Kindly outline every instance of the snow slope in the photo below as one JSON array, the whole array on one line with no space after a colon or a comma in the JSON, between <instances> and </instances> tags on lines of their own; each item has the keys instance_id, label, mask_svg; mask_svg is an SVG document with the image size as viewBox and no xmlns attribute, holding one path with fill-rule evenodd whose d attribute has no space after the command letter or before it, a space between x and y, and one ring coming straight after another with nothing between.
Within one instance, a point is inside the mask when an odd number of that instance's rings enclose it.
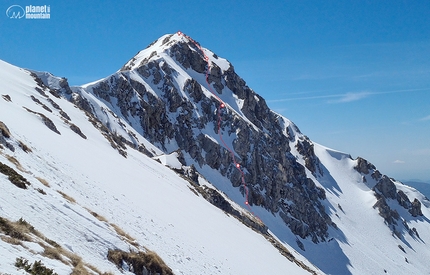
<instances>
[{"instance_id":1,"label":"snow slope","mask_svg":"<svg viewBox=\"0 0 430 275\"><path fill-rule=\"evenodd\" d=\"M326 170L325 176L318 179L319 183L327 190L327 200L331 203L325 207L330 208L332 217L339 229L330 233L336 238L321 246L321 250L326 250L326 246L338 256L337 260L341 260L337 266L332 266L327 256L322 258L314 252L303 254L312 262L328 273L340 274L428 274L430 270L427 260L430 256L428 246L430 230L428 218L430 214L429 207L429 202L425 200L423 195L412 188L397 182L396 188L403 191L411 198L416 197L425 203L422 208L424 217L414 218L403 208L393 201L390 206L398 211L402 217L409 217L406 222L410 228L416 228L419 233L420 237L414 236L407 233L406 229L402 229L401 238L395 236L387 225L382 222L382 218L373 207L377 200L372 189L374 184L370 179L365 183L360 175L354 168L356 161L351 159L349 155L336 151L314 143L316 153ZM400 245L405 251L400 250Z\"/></svg>"},{"instance_id":2,"label":"snow slope","mask_svg":"<svg viewBox=\"0 0 430 275\"><path fill-rule=\"evenodd\" d=\"M47 99L35 90L36 84L29 72L0 61L0 90L2 95L10 95L11 101L0 98L0 119L9 129L12 136L9 142L16 148L14 152L5 148L1 149L0 162L17 169L10 157L16 158L24 172L18 170L32 185L26 190L20 189L10 183L5 175L0 174L1 193L0 198L0 216L14 221L23 218L46 236L68 250L75 253L102 272L121 273L114 265L106 260L108 249L119 248L126 251L130 248L129 242L116 232L112 224L119 226L139 244L158 253L176 274L310 274L285 258L263 237L213 206L201 197L190 191L189 184L169 168L133 149L127 149L127 159L117 153L95 127L88 120L85 114L64 98L57 98L45 91L49 98L60 106L87 137L84 139L72 131L54 108L50 112L31 99L31 95L47 106L51 106ZM37 252L43 250L40 246L30 249L0 241L0 271L9 274L23 274L13 266L16 257L21 256L31 260L40 258L48 268L53 268L59 274L70 274L72 266L41 256ZM61 134L57 134L44 125L40 117L27 111L24 107L50 118ZM19 141L27 145L33 152L26 153L18 147ZM72 198L72 202L63 197L58 190ZM99 220L89 212L94 212L105 219ZM42 189L47 195L40 193L38 189ZM138 136L139 142L144 141ZM42 184L41 180L49 185Z\"/></svg>"}]
</instances>

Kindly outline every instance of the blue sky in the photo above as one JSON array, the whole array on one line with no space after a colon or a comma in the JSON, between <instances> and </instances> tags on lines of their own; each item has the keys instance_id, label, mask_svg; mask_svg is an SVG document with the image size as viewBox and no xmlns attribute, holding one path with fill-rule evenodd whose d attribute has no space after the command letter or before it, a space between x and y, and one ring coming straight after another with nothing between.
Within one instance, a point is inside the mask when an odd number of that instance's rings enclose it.
<instances>
[{"instance_id":1,"label":"blue sky","mask_svg":"<svg viewBox=\"0 0 430 275\"><path fill-rule=\"evenodd\" d=\"M155 1L147 0L133 1L47 1L3 0L0 4L0 58L17 66L50 72L56 75L67 77L72 85L84 84L107 76L117 70L140 50L162 35L180 30L232 63L238 73L250 87L265 98L271 108L295 122L304 134L320 144L349 153L354 157L362 156L377 166L381 172L397 179L418 179L430 181L430 0L400 1L230 1ZM9 19L5 11L13 4L22 6L31 5L49 5L51 18L47 20Z\"/></svg>"}]
</instances>

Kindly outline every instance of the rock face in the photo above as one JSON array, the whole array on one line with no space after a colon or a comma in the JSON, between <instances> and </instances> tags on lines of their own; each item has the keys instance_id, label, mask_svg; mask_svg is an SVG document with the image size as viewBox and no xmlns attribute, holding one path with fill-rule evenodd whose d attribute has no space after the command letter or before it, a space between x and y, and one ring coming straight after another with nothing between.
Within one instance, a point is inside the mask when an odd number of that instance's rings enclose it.
<instances>
[{"instance_id":1,"label":"rock face","mask_svg":"<svg viewBox=\"0 0 430 275\"><path fill-rule=\"evenodd\" d=\"M322 203L325 198L325 191L317 186L306 174L306 169L296 159L291 152L291 146L295 146L306 162L305 166L314 174L321 173L318 158L314 155L312 142L300 133L294 124L270 110L264 99L249 88L243 79L238 76L229 62L207 51L210 64L207 80L211 87L204 81L208 63L196 43L177 35L169 35L158 40L131 60L117 73L84 89L112 106L117 115L125 120L151 142L167 153L180 150L187 160L187 165L195 165L197 170L202 173L204 167L212 168L230 180L232 185L245 194L240 172L235 166L233 159L241 165L249 195L249 204L264 207L270 212L279 214L293 233L303 238L310 238L316 243L325 240L328 236L328 226L335 226L326 212ZM84 93L80 92L68 96L79 106L97 117L97 112L88 100L83 99ZM221 103L216 96L223 97L228 105L224 108L219 108ZM228 144L220 142L220 134ZM186 75L186 79L178 77ZM211 89L215 95L210 94Z\"/></svg>"},{"instance_id":2,"label":"rock face","mask_svg":"<svg viewBox=\"0 0 430 275\"><path fill-rule=\"evenodd\" d=\"M396 188L392 180L388 178L388 177L384 175L381 180L378 181L378 182L374 188L374 190L377 189L385 198L396 199Z\"/></svg>"},{"instance_id":3,"label":"rock face","mask_svg":"<svg viewBox=\"0 0 430 275\"><path fill-rule=\"evenodd\" d=\"M419 200L415 198L413 202L412 203L411 208L410 206L409 211L413 217L422 216L423 216L421 209L421 204Z\"/></svg>"},{"instance_id":4,"label":"rock face","mask_svg":"<svg viewBox=\"0 0 430 275\"><path fill-rule=\"evenodd\" d=\"M379 216L383 217L387 225L389 225L395 235L400 236L402 231L397 230L396 226L401 218L398 212L390 207L389 203L397 202L402 207L408 210L409 213L414 217L422 216L421 207L421 203L415 198L412 203L407 195L396 187L395 181L387 176L380 173L373 164L362 158L358 157L356 160L355 170L362 174L363 183L369 184L365 176L370 174L370 177L375 183L372 189L377 200L373 207L379 210ZM402 223L406 229L406 232L413 232L409 228L406 222L403 221Z\"/></svg>"}]
</instances>

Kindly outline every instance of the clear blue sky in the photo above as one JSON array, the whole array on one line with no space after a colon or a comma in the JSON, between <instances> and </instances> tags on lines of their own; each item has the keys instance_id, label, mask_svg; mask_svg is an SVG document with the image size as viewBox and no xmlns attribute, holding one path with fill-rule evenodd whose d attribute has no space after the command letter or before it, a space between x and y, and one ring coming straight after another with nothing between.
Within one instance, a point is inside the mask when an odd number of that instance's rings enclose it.
<instances>
[{"instance_id":1,"label":"clear blue sky","mask_svg":"<svg viewBox=\"0 0 430 275\"><path fill-rule=\"evenodd\" d=\"M140 50L162 35L181 30L220 56L227 58L250 87L265 98L271 108L295 122L304 134L320 144L349 153L354 157L362 156L374 164L385 174L398 179L415 179L430 180L430 0L398 1L269 1L153 1L149 0L109 1L47 1L3 0L0 4L0 58L17 66L50 72L56 75L67 77L72 85L79 85L105 77L117 70ZM13 4L22 5L50 5L50 20L8 19L5 11Z\"/></svg>"}]
</instances>

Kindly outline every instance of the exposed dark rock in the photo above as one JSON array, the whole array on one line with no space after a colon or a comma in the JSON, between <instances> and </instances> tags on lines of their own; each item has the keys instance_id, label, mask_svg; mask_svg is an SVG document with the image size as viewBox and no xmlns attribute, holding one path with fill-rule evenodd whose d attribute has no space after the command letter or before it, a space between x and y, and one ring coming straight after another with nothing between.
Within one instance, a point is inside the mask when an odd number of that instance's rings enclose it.
<instances>
[{"instance_id":1,"label":"exposed dark rock","mask_svg":"<svg viewBox=\"0 0 430 275\"><path fill-rule=\"evenodd\" d=\"M88 113L91 113L92 115L93 109L91 105L88 100L80 95L81 94L74 93L70 99L72 103L73 103L79 108L83 110Z\"/></svg>"},{"instance_id":2,"label":"exposed dark rock","mask_svg":"<svg viewBox=\"0 0 430 275\"><path fill-rule=\"evenodd\" d=\"M382 176L382 174L378 171L380 170L375 170L371 175L372 178L376 180L380 180Z\"/></svg>"},{"instance_id":3,"label":"exposed dark rock","mask_svg":"<svg viewBox=\"0 0 430 275\"><path fill-rule=\"evenodd\" d=\"M409 211L413 217L422 216L423 216L421 209L421 204L419 200L415 198L413 202L412 201L411 209L410 207Z\"/></svg>"},{"instance_id":4,"label":"exposed dark rock","mask_svg":"<svg viewBox=\"0 0 430 275\"><path fill-rule=\"evenodd\" d=\"M378 199L374 206L372 207L377 208L378 208L380 216L384 218L384 219L389 225L392 224L397 224L396 221L397 220L401 217L400 216L396 210L392 210L388 205L385 200L384 196L378 195L377 197Z\"/></svg>"},{"instance_id":5,"label":"exposed dark rock","mask_svg":"<svg viewBox=\"0 0 430 275\"><path fill-rule=\"evenodd\" d=\"M10 96L6 94L7 95L2 95L3 99L9 102L11 102L12 101Z\"/></svg>"},{"instance_id":6,"label":"exposed dark rock","mask_svg":"<svg viewBox=\"0 0 430 275\"><path fill-rule=\"evenodd\" d=\"M188 92L191 98L193 98L195 103L202 101L203 93L201 86L196 80L192 79L187 79L184 85L184 90Z\"/></svg>"},{"instance_id":7,"label":"exposed dark rock","mask_svg":"<svg viewBox=\"0 0 430 275\"><path fill-rule=\"evenodd\" d=\"M49 129L58 134L61 135L61 134L57 129L55 125L52 120L45 116L44 114L33 111L25 107L24 108L29 112L35 114L41 117L42 121Z\"/></svg>"},{"instance_id":8,"label":"exposed dark rock","mask_svg":"<svg viewBox=\"0 0 430 275\"><path fill-rule=\"evenodd\" d=\"M358 157L357 160L357 165L353 168L355 169L360 173L365 174L369 174L369 170L374 170L377 168L372 164L370 163L366 160L360 157Z\"/></svg>"},{"instance_id":9,"label":"exposed dark rock","mask_svg":"<svg viewBox=\"0 0 430 275\"><path fill-rule=\"evenodd\" d=\"M173 45L170 49L170 56L173 57L186 69L190 68L199 73L204 73L206 70L207 62L205 61L201 52L193 42L186 43L180 42L182 43L177 43Z\"/></svg>"},{"instance_id":10,"label":"exposed dark rock","mask_svg":"<svg viewBox=\"0 0 430 275\"><path fill-rule=\"evenodd\" d=\"M65 119L69 121L71 120L67 113L62 110L60 110L60 115Z\"/></svg>"},{"instance_id":11,"label":"exposed dark rock","mask_svg":"<svg viewBox=\"0 0 430 275\"><path fill-rule=\"evenodd\" d=\"M87 138L82 132L79 127L74 124L70 124L70 129L76 133L84 139L88 139Z\"/></svg>"},{"instance_id":12,"label":"exposed dark rock","mask_svg":"<svg viewBox=\"0 0 430 275\"><path fill-rule=\"evenodd\" d=\"M224 87L224 86L222 83L222 74L221 70L216 64L212 63L211 65L210 72L207 79L208 83L211 84L213 83L213 86L218 93L219 94L221 94Z\"/></svg>"},{"instance_id":13,"label":"exposed dark rock","mask_svg":"<svg viewBox=\"0 0 430 275\"><path fill-rule=\"evenodd\" d=\"M317 168L321 175L322 174L322 170L319 166L319 161L315 154L314 149L314 147L310 140L306 137L303 139L298 141L296 145L296 148L299 153L304 157L305 162L305 166L308 170L312 172L313 175L316 175L317 170Z\"/></svg>"},{"instance_id":14,"label":"exposed dark rock","mask_svg":"<svg viewBox=\"0 0 430 275\"><path fill-rule=\"evenodd\" d=\"M54 101L50 98L46 99L49 101L47 102L51 102L50 103L55 109L60 110L61 110L61 107Z\"/></svg>"},{"instance_id":15,"label":"exposed dark rock","mask_svg":"<svg viewBox=\"0 0 430 275\"><path fill-rule=\"evenodd\" d=\"M44 109L50 112L52 112L52 111L49 107L44 104L39 100L32 95L31 94L31 99L35 102L42 106Z\"/></svg>"},{"instance_id":16,"label":"exposed dark rock","mask_svg":"<svg viewBox=\"0 0 430 275\"><path fill-rule=\"evenodd\" d=\"M62 89L61 91L65 93L67 95L68 95L72 94L72 90L71 90L67 80L66 78L61 78L61 81L60 79L59 84Z\"/></svg>"},{"instance_id":17,"label":"exposed dark rock","mask_svg":"<svg viewBox=\"0 0 430 275\"><path fill-rule=\"evenodd\" d=\"M8 176L9 181L13 184L19 188L23 189L27 189L27 185L31 185L30 184L27 179L17 172L12 168L0 162L0 173L4 174L4 175Z\"/></svg>"},{"instance_id":18,"label":"exposed dark rock","mask_svg":"<svg viewBox=\"0 0 430 275\"><path fill-rule=\"evenodd\" d=\"M384 175L378 182L373 189L375 191L379 191L385 198L396 199L396 188L394 184L391 179Z\"/></svg>"},{"instance_id":19,"label":"exposed dark rock","mask_svg":"<svg viewBox=\"0 0 430 275\"><path fill-rule=\"evenodd\" d=\"M39 114L42 118L43 123L51 130L56 133L59 134L61 134L57 129L55 125L51 119L50 119L44 115L39 113Z\"/></svg>"},{"instance_id":20,"label":"exposed dark rock","mask_svg":"<svg viewBox=\"0 0 430 275\"><path fill-rule=\"evenodd\" d=\"M409 199L405 193L403 191L399 190L397 193L396 197L399 204L406 209L412 208L411 207L411 203Z\"/></svg>"}]
</instances>

